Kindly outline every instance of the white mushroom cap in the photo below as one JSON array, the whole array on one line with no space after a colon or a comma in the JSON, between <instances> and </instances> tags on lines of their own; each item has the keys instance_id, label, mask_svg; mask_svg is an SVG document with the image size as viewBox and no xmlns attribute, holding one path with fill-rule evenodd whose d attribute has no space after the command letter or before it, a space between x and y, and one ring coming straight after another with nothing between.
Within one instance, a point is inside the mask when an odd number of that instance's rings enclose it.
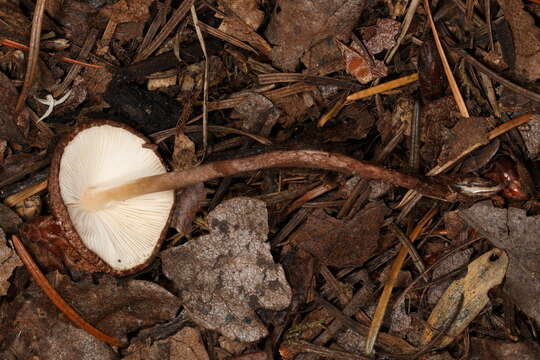
<instances>
[{"instance_id":1,"label":"white mushroom cap","mask_svg":"<svg viewBox=\"0 0 540 360\"><path fill-rule=\"evenodd\" d=\"M89 211L83 207L80 200L85 190L90 187L105 187L116 186L142 177L161 174L167 171L159 156L152 150L144 147L145 139L121 127L100 124L81 131L65 146L61 160L58 178L61 196L67 208L72 223L85 246L99 257L114 270L118 272L129 270L144 264L154 253L167 223L174 201L174 191L167 191L143 195L123 201L115 202L105 209L96 211Z\"/></svg>"}]
</instances>

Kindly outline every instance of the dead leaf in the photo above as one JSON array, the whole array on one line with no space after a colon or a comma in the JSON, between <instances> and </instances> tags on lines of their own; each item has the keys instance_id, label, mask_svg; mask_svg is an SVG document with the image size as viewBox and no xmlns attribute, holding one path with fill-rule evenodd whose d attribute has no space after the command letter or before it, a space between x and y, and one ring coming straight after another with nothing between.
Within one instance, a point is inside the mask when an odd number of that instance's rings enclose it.
<instances>
[{"instance_id":1,"label":"dead leaf","mask_svg":"<svg viewBox=\"0 0 540 360\"><path fill-rule=\"evenodd\" d=\"M512 36L515 46L515 61L514 70L517 76L521 76L530 81L534 81L540 78L540 29L535 23L535 19L524 8L524 4L522 0L497 0L504 14L504 17L509 24L512 32Z\"/></svg>"},{"instance_id":2,"label":"dead leaf","mask_svg":"<svg viewBox=\"0 0 540 360\"><path fill-rule=\"evenodd\" d=\"M156 341L122 358L122 360L164 360L168 359L197 360L208 360L209 357L203 344L199 330L192 327L185 327L169 338L162 340Z\"/></svg>"},{"instance_id":3,"label":"dead leaf","mask_svg":"<svg viewBox=\"0 0 540 360\"><path fill-rule=\"evenodd\" d=\"M274 65L286 71L294 71L301 59L308 69L315 69L337 58L337 50L333 42L334 37L344 42L348 41L353 28L361 14L365 4L365 0L278 0L266 32L267 39L276 46L272 49L271 56ZM324 51L318 51L319 46Z\"/></svg>"},{"instance_id":4,"label":"dead leaf","mask_svg":"<svg viewBox=\"0 0 540 360\"><path fill-rule=\"evenodd\" d=\"M20 218L16 213L6 206L0 203L0 226L8 235L11 234L16 233L19 226L22 222Z\"/></svg>"},{"instance_id":5,"label":"dead leaf","mask_svg":"<svg viewBox=\"0 0 540 360\"><path fill-rule=\"evenodd\" d=\"M531 360L540 359L540 347L538 344L531 341L509 342L497 339L471 337L471 359L486 360L504 360L508 359Z\"/></svg>"},{"instance_id":6,"label":"dead leaf","mask_svg":"<svg viewBox=\"0 0 540 360\"><path fill-rule=\"evenodd\" d=\"M219 8L226 14L225 17L218 15L216 17L224 18L219 27L220 30L240 40L248 42L258 50L265 54L271 51L271 47L256 31L262 23L264 19L264 12L259 9L259 1L255 0L219 0Z\"/></svg>"},{"instance_id":7,"label":"dead leaf","mask_svg":"<svg viewBox=\"0 0 540 360\"><path fill-rule=\"evenodd\" d=\"M378 246L380 228L385 216L389 214L389 210L381 200L367 206L350 220L342 220L334 218L328 215L321 209L315 210L302 226L292 235L289 241L296 246L306 251L318 259L324 264L337 267L356 266L361 266L367 259L371 257Z\"/></svg>"},{"instance_id":8,"label":"dead leaf","mask_svg":"<svg viewBox=\"0 0 540 360\"><path fill-rule=\"evenodd\" d=\"M20 294L8 305L9 313L13 316L0 327L0 338L7 347L7 352L0 352L0 358L5 359L29 359L37 356L42 359L68 360L77 359L89 360L94 359L113 360L117 357L109 345L99 340L85 331L71 324L55 307L36 284L32 283L30 287Z\"/></svg>"},{"instance_id":9,"label":"dead leaf","mask_svg":"<svg viewBox=\"0 0 540 360\"><path fill-rule=\"evenodd\" d=\"M506 273L508 266L508 256L502 249L494 249L483 254L468 265L467 273L464 277L454 281L447 289L432 311L428 319L429 327L426 328L422 337L421 343L426 344L430 342L435 335L434 329L443 329L448 326L447 335L438 341L437 344L444 347L454 340L455 337L459 335L489 302L488 291L502 282Z\"/></svg>"},{"instance_id":10,"label":"dead leaf","mask_svg":"<svg viewBox=\"0 0 540 360\"><path fill-rule=\"evenodd\" d=\"M534 118L522 126L518 127L520 133L526 146L530 159L538 159L538 155L540 154L540 118Z\"/></svg>"},{"instance_id":11,"label":"dead leaf","mask_svg":"<svg viewBox=\"0 0 540 360\"><path fill-rule=\"evenodd\" d=\"M390 49L395 46L396 42L395 38L400 31L401 23L395 20L387 18L382 20L381 18L376 20L376 25L367 27L362 29L362 35L364 43L367 49L372 55L377 54L385 50Z\"/></svg>"},{"instance_id":12,"label":"dead leaf","mask_svg":"<svg viewBox=\"0 0 540 360\"><path fill-rule=\"evenodd\" d=\"M0 137L11 142L24 144L26 141L23 135L22 131L26 123L25 118L27 115L26 109L17 116L15 115L15 107L18 97L18 93L15 87L7 76L0 72Z\"/></svg>"},{"instance_id":13,"label":"dead leaf","mask_svg":"<svg viewBox=\"0 0 540 360\"><path fill-rule=\"evenodd\" d=\"M66 301L73 306L80 315L97 328L114 337L123 338L129 333L174 317L180 306L179 300L166 290L152 282L137 280L121 281L105 275L96 283L90 276L76 283L67 277L56 272L48 275L49 281ZM70 323L33 281L29 288L9 304L9 313L14 315L4 325L8 332L6 343L10 348L19 349L18 358L28 358L32 355L38 355L44 359L113 359L117 358L108 345ZM2 334L5 329L0 329Z\"/></svg>"},{"instance_id":14,"label":"dead leaf","mask_svg":"<svg viewBox=\"0 0 540 360\"><path fill-rule=\"evenodd\" d=\"M188 234L191 232L193 219L194 219L196 214L201 208L202 202L206 197L206 191L203 183L198 183L200 184L193 185L177 191L176 196L176 200L171 222L171 227L175 228L179 234Z\"/></svg>"},{"instance_id":15,"label":"dead leaf","mask_svg":"<svg viewBox=\"0 0 540 360\"><path fill-rule=\"evenodd\" d=\"M471 208L460 211L460 215L467 223L484 236L494 245L507 251L510 260L509 267L504 288L523 312L540 323L540 309L537 302L540 297L540 239L538 235L540 231L540 216L534 216L528 217L525 210L514 208L502 209L496 208L488 201L475 204Z\"/></svg>"},{"instance_id":16,"label":"dead leaf","mask_svg":"<svg viewBox=\"0 0 540 360\"><path fill-rule=\"evenodd\" d=\"M194 321L203 327L216 330L228 337L248 342L256 341L268 334L267 329L254 312L258 308L280 310L288 306L291 300L291 290L281 266L274 263L270 251L270 246L266 242L268 231L267 211L264 202L247 198L235 198L222 203L208 215L210 234L191 241L184 245L169 249L162 253L163 273L173 281L179 290L183 301Z\"/></svg>"},{"instance_id":17,"label":"dead leaf","mask_svg":"<svg viewBox=\"0 0 540 360\"><path fill-rule=\"evenodd\" d=\"M4 231L0 227L0 297L5 296L10 285L8 280L11 276L15 268L23 265L16 253L12 249L7 246L7 242L6 237Z\"/></svg>"},{"instance_id":18,"label":"dead leaf","mask_svg":"<svg viewBox=\"0 0 540 360\"><path fill-rule=\"evenodd\" d=\"M367 111L365 107L357 103L353 103L342 110L336 118L337 124L332 127L324 127L321 131L322 140L326 142L342 142L351 139L361 139L365 138L375 122L375 118Z\"/></svg>"},{"instance_id":19,"label":"dead leaf","mask_svg":"<svg viewBox=\"0 0 540 360\"><path fill-rule=\"evenodd\" d=\"M470 117L468 118L461 118L450 131L448 138L444 142L438 161L439 165L445 164L448 161L455 158L473 145L478 143L487 145L488 141L486 134L493 127L493 123L489 118L477 117Z\"/></svg>"},{"instance_id":20,"label":"dead leaf","mask_svg":"<svg viewBox=\"0 0 540 360\"><path fill-rule=\"evenodd\" d=\"M242 128L246 131L264 136L268 136L281 115L281 111L266 97L260 94L255 93L251 93L240 103L233 109L239 114L242 119Z\"/></svg>"},{"instance_id":21,"label":"dead leaf","mask_svg":"<svg viewBox=\"0 0 540 360\"><path fill-rule=\"evenodd\" d=\"M459 251L442 260L433 270L433 274L432 275L433 279L438 279L467 264L469 261L472 254L472 249L464 249L466 250ZM437 302L451 283L450 279L437 283L430 287L427 294L427 299L429 303L433 305L437 303Z\"/></svg>"},{"instance_id":22,"label":"dead leaf","mask_svg":"<svg viewBox=\"0 0 540 360\"><path fill-rule=\"evenodd\" d=\"M155 0L138 0L136 1L120 0L112 4L101 7L100 14L117 23L138 22L146 22L149 18L150 14L149 7Z\"/></svg>"},{"instance_id":23,"label":"dead leaf","mask_svg":"<svg viewBox=\"0 0 540 360\"><path fill-rule=\"evenodd\" d=\"M62 3L61 10L57 20L62 26L66 33L65 35L67 39L71 41L78 46L82 46L87 36L88 32L94 21L94 17L98 10L90 6L87 2L83 2L75 0L64 0Z\"/></svg>"},{"instance_id":24,"label":"dead leaf","mask_svg":"<svg viewBox=\"0 0 540 360\"><path fill-rule=\"evenodd\" d=\"M373 80L387 75L387 69L383 61L374 59L367 51L353 41L350 47L345 45L337 40L338 46L345 60L346 67L346 71L357 79L360 83L365 84Z\"/></svg>"}]
</instances>

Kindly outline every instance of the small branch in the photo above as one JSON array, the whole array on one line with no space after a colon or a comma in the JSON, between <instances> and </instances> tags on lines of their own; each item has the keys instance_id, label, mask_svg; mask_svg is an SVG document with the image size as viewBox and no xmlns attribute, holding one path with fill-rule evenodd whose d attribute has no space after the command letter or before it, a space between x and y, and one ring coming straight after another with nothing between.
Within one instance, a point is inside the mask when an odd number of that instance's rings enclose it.
<instances>
[{"instance_id":1,"label":"small branch","mask_svg":"<svg viewBox=\"0 0 540 360\"><path fill-rule=\"evenodd\" d=\"M348 102L357 100L371 96L409 84L417 81L419 77L419 73L415 73L393 80L359 91L352 94L347 97Z\"/></svg>"},{"instance_id":2,"label":"small branch","mask_svg":"<svg viewBox=\"0 0 540 360\"><path fill-rule=\"evenodd\" d=\"M125 345L113 337L105 334L88 323L70 306L50 284L44 274L39 269L30 255L25 248L21 241L17 236L13 235L12 238L13 244L21 260L24 264L31 275L39 286L58 309L67 316L70 321L77 326L100 340L115 346L120 347Z\"/></svg>"}]
</instances>

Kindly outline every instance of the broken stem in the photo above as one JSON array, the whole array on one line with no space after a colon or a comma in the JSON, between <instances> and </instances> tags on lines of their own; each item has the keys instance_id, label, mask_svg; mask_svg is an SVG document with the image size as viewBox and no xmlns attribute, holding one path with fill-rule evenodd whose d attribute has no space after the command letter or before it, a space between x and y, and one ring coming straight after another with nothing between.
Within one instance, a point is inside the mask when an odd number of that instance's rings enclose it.
<instances>
[{"instance_id":1,"label":"broken stem","mask_svg":"<svg viewBox=\"0 0 540 360\"><path fill-rule=\"evenodd\" d=\"M121 201L146 194L171 190L221 177L230 176L240 173L268 168L287 167L323 169L371 179L380 179L395 185L414 190L426 196L452 202L457 200L457 194L451 190L448 186L427 181L415 176L402 173L366 162L357 160L344 155L320 151L306 150L293 150L291 151L278 151L244 158L215 162L187 170L177 171L141 178L115 187L103 188L96 187L87 189L81 198L81 202L84 208L90 211L94 211L106 208L115 201Z\"/></svg>"}]
</instances>

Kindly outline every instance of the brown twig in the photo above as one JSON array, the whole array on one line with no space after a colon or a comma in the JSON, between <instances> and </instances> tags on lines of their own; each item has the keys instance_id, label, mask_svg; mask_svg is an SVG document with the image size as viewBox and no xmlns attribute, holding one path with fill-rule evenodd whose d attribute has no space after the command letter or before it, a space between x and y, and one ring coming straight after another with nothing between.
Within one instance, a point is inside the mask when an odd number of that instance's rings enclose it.
<instances>
[{"instance_id":1,"label":"brown twig","mask_svg":"<svg viewBox=\"0 0 540 360\"><path fill-rule=\"evenodd\" d=\"M69 305L51 285L43 273L39 269L29 253L27 251L21 241L17 236L13 235L12 240L15 248L21 260L38 285L44 292L47 296L60 311L65 314L70 321L77 326L97 338L112 345L120 347L125 346L120 341L110 336L105 334L88 323Z\"/></svg>"},{"instance_id":2,"label":"brown twig","mask_svg":"<svg viewBox=\"0 0 540 360\"><path fill-rule=\"evenodd\" d=\"M32 87L37 70L37 65L39 57L39 48L42 24L46 1L47 0L37 0L34 12L31 31L30 43L30 47L28 55L28 59L25 76L25 79L16 104L15 111L16 116L21 112Z\"/></svg>"}]
</instances>

